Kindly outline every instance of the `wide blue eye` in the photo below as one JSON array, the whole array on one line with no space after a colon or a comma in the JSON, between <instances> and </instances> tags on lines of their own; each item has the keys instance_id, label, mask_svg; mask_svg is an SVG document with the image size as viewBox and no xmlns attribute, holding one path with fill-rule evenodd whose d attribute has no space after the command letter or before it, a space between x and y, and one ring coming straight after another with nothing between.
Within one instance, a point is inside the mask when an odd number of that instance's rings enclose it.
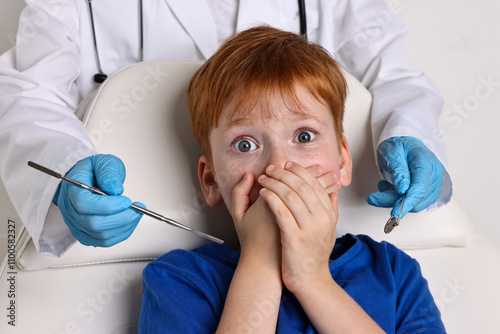
<instances>
[{"instance_id":1,"label":"wide blue eye","mask_svg":"<svg viewBox=\"0 0 500 334\"><path fill-rule=\"evenodd\" d=\"M315 136L315 134L311 131L302 131L296 136L294 141L301 143L306 143L311 141Z\"/></svg>"},{"instance_id":2,"label":"wide blue eye","mask_svg":"<svg viewBox=\"0 0 500 334\"><path fill-rule=\"evenodd\" d=\"M238 151L243 152L248 152L257 148L256 144L251 141L247 139L243 139L236 142L233 147Z\"/></svg>"}]
</instances>

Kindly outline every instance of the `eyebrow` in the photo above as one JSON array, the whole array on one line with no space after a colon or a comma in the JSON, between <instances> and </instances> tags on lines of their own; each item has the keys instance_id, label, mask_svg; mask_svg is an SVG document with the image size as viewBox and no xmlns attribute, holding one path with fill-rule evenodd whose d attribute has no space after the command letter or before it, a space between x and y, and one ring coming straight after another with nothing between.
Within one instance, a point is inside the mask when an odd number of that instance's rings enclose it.
<instances>
[{"instance_id":1,"label":"eyebrow","mask_svg":"<svg viewBox=\"0 0 500 334\"><path fill-rule=\"evenodd\" d=\"M301 111L294 110L290 110L294 118L298 119L296 120L312 119L325 126L327 126L327 122L324 120L320 119L315 116L305 112ZM249 124L253 123L252 118L248 116L246 117L242 117L231 120L228 124L224 126L223 130L226 131L232 127L249 125ZM268 113L272 116L268 116L273 118L272 113Z\"/></svg>"}]
</instances>

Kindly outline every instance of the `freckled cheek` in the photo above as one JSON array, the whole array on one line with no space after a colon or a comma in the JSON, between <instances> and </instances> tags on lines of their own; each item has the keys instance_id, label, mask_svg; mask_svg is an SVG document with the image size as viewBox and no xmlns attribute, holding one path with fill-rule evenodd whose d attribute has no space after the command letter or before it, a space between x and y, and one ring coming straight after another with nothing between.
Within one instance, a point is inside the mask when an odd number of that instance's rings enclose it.
<instances>
[{"instance_id":1,"label":"freckled cheek","mask_svg":"<svg viewBox=\"0 0 500 334\"><path fill-rule=\"evenodd\" d=\"M301 158L302 162L300 161L295 161L304 167L318 166L322 167L323 173L334 172L337 176L339 173L339 160L337 155L316 153L314 154L306 154Z\"/></svg>"}]
</instances>

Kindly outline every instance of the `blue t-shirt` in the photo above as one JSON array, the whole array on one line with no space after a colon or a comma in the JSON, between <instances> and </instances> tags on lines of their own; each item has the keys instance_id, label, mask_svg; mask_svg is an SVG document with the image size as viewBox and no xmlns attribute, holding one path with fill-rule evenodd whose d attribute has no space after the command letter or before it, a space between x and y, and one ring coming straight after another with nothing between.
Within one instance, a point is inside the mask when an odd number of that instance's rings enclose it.
<instances>
[{"instance_id":1,"label":"blue t-shirt","mask_svg":"<svg viewBox=\"0 0 500 334\"><path fill-rule=\"evenodd\" d=\"M426 281L422 276L418 262L387 242L377 242L367 236L349 234L337 239L331 258L330 270L333 278L379 325L387 333L446 333L440 317L440 313L431 295ZM219 323L230 284L239 259L239 253L224 245L210 243L191 251L174 250L153 261L144 269L143 276L144 291L139 326L141 333L214 333ZM282 294L276 333L317 333L295 296L284 288ZM258 311L254 320L258 321Z\"/></svg>"}]
</instances>

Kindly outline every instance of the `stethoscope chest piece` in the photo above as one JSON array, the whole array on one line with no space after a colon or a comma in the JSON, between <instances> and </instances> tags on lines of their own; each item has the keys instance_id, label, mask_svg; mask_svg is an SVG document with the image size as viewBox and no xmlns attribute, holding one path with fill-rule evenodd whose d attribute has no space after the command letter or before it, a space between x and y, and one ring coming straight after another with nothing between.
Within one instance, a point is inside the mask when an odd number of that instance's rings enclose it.
<instances>
[{"instance_id":1,"label":"stethoscope chest piece","mask_svg":"<svg viewBox=\"0 0 500 334\"><path fill-rule=\"evenodd\" d=\"M107 75L103 73L98 73L94 75L94 81L97 83L102 83L107 79Z\"/></svg>"}]
</instances>

